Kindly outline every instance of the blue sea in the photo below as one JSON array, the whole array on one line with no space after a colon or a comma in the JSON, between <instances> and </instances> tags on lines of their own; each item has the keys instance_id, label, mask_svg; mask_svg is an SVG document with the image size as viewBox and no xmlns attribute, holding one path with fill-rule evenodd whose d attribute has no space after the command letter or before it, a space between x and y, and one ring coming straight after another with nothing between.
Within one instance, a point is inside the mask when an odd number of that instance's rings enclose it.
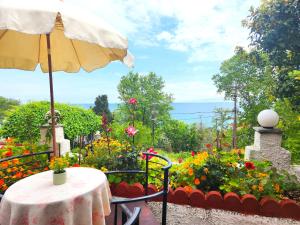
<instances>
[{"instance_id":1,"label":"blue sea","mask_svg":"<svg viewBox=\"0 0 300 225\"><path fill-rule=\"evenodd\" d=\"M228 110L232 110L233 108L233 102L223 101L225 102L213 102L191 103L172 103L173 109L171 113L172 118L184 121L185 122L190 124L192 123L196 123L201 124L206 127L211 127L212 125L212 120L214 115L213 111L217 108L222 108ZM109 106L110 110L113 111L118 107L118 103L110 103ZM85 108L89 108L94 105L92 104L77 104L84 107Z\"/></svg>"}]
</instances>

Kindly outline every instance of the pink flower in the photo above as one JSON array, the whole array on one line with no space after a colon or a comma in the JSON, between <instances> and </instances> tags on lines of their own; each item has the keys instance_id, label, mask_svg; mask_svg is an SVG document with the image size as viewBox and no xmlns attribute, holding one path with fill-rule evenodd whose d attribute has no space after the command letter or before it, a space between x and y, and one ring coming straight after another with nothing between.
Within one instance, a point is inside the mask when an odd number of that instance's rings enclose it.
<instances>
[{"instance_id":1,"label":"pink flower","mask_svg":"<svg viewBox=\"0 0 300 225\"><path fill-rule=\"evenodd\" d=\"M193 150L191 153L192 157L196 156L195 155L195 152Z\"/></svg>"},{"instance_id":2,"label":"pink flower","mask_svg":"<svg viewBox=\"0 0 300 225\"><path fill-rule=\"evenodd\" d=\"M149 153L155 154L159 153L155 151L153 147L150 148L146 151ZM146 155L144 153L142 158L145 160L146 159ZM149 161L153 156L151 155L149 155L148 157Z\"/></svg>"},{"instance_id":3,"label":"pink flower","mask_svg":"<svg viewBox=\"0 0 300 225\"><path fill-rule=\"evenodd\" d=\"M135 98L130 98L128 102L128 103L132 105L136 105L137 103L137 99Z\"/></svg>"},{"instance_id":4,"label":"pink flower","mask_svg":"<svg viewBox=\"0 0 300 225\"><path fill-rule=\"evenodd\" d=\"M139 131L137 130L132 126L130 126L126 128L125 131L129 137L132 137Z\"/></svg>"}]
</instances>

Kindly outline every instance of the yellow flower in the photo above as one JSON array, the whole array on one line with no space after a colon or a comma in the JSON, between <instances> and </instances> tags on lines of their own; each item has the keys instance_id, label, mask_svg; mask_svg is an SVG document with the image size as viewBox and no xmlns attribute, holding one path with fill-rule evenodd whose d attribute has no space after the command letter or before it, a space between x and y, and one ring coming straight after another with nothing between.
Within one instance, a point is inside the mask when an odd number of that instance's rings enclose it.
<instances>
[{"instance_id":1,"label":"yellow flower","mask_svg":"<svg viewBox=\"0 0 300 225\"><path fill-rule=\"evenodd\" d=\"M208 174L209 171L208 168L204 168L204 170L202 170L206 173L204 174Z\"/></svg>"},{"instance_id":2,"label":"yellow flower","mask_svg":"<svg viewBox=\"0 0 300 225\"><path fill-rule=\"evenodd\" d=\"M255 190L257 189L257 185L252 185L251 189L252 187L252 190L256 191Z\"/></svg>"},{"instance_id":3,"label":"yellow flower","mask_svg":"<svg viewBox=\"0 0 300 225\"><path fill-rule=\"evenodd\" d=\"M267 174L265 173L260 173L259 172L258 177L262 178L267 176Z\"/></svg>"},{"instance_id":4,"label":"yellow flower","mask_svg":"<svg viewBox=\"0 0 300 225\"><path fill-rule=\"evenodd\" d=\"M103 172L107 172L109 170L103 166L102 168L101 166L101 171Z\"/></svg>"}]
</instances>

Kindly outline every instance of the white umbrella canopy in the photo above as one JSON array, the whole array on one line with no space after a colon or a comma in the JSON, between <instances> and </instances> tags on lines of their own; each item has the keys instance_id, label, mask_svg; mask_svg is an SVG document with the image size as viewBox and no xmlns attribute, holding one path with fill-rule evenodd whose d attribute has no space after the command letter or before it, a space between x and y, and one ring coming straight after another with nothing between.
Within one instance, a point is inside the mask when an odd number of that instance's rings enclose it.
<instances>
[{"instance_id":1,"label":"white umbrella canopy","mask_svg":"<svg viewBox=\"0 0 300 225\"><path fill-rule=\"evenodd\" d=\"M52 65L52 71L78 72L82 68L88 72L98 68L103 67L112 61L119 60L126 62L127 66L132 66L133 62L132 57L127 54L128 40L99 18L91 15L82 11L76 10L63 2L56 0L2 0L0 3L0 68L13 68L25 70L34 70L39 63L43 72L48 72L48 66L46 34L50 32Z\"/></svg>"},{"instance_id":2,"label":"white umbrella canopy","mask_svg":"<svg viewBox=\"0 0 300 225\"><path fill-rule=\"evenodd\" d=\"M127 39L99 18L83 11L74 8L64 2L57 0L0 0L0 68L9 69L35 70L37 65L40 64L41 70L49 73L50 89L52 124L53 150L57 156L55 134L54 103L52 71L78 72L82 68L88 72L105 66L112 61L119 60L126 64L129 67L133 66L133 57L128 51L128 43Z\"/></svg>"}]
</instances>

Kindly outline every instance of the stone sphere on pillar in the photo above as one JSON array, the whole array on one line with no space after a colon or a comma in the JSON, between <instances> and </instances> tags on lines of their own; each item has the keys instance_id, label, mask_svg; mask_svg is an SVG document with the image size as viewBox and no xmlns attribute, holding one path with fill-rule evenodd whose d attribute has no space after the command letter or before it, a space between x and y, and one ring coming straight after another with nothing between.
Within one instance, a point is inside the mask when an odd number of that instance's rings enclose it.
<instances>
[{"instance_id":1,"label":"stone sphere on pillar","mask_svg":"<svg viewBox=\"0 0 300 225\"><path fill-rule=\"evenodd\" d=\"M261 126L265 128L273 128L277 125L279 121L279 117L277 113L274 111L270 109L267 109L260 112L257 117L257 120L260 125Z\"/></svg>"}]
</instances>

